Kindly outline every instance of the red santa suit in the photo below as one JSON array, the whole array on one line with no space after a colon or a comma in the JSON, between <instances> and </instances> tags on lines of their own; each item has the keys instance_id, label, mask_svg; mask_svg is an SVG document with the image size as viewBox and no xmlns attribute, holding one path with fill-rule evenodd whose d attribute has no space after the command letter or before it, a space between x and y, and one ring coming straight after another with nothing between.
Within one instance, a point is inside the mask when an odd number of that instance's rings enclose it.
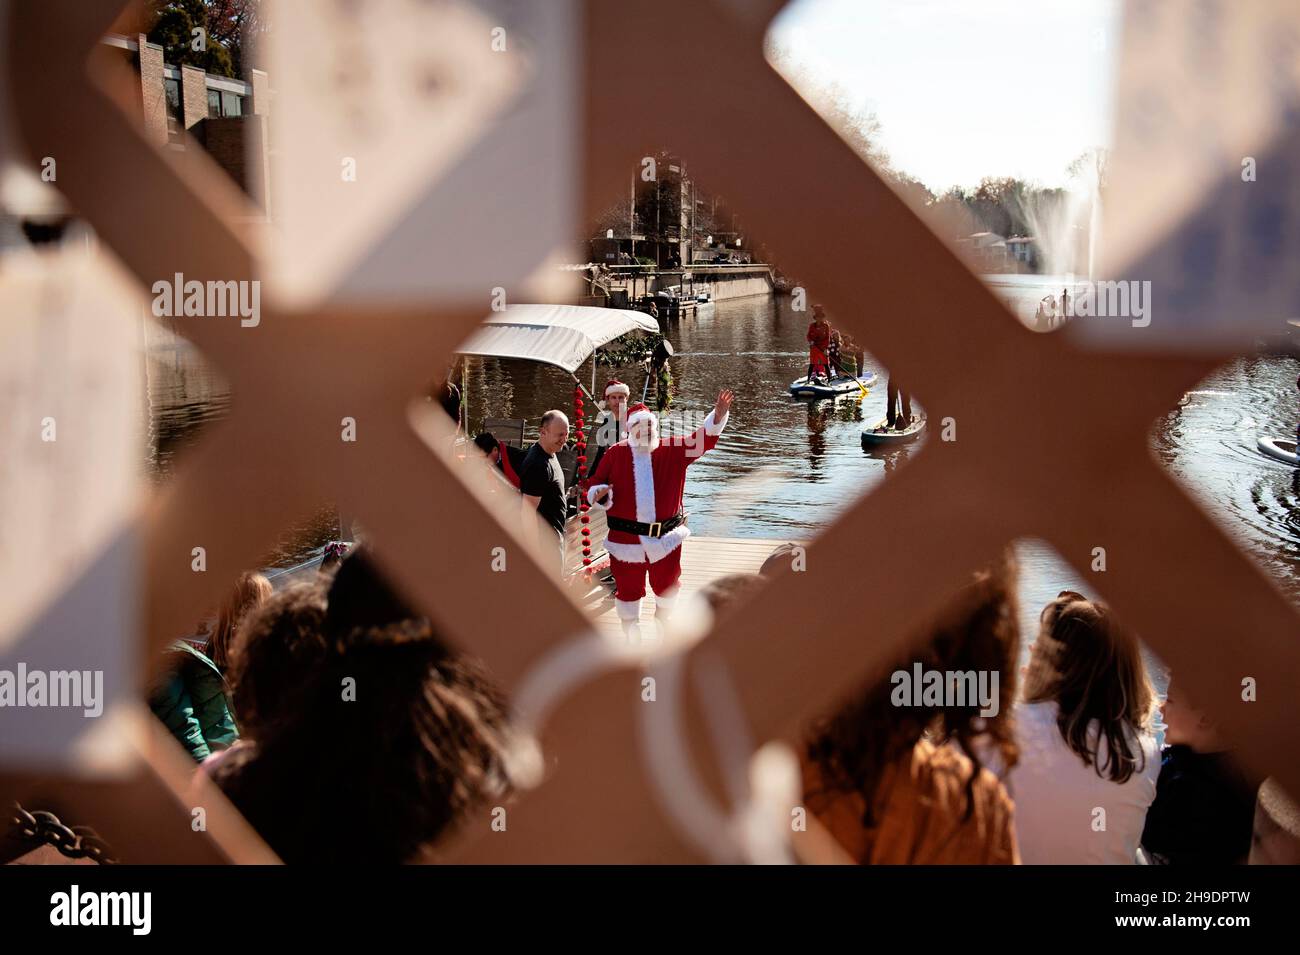
<instances>
[{"instance_id":1,"label":"red santa suit","mask_svg":"<svg viewBox=\"0 0 1300 955\"><path fill-rule=\"evenodd\" d=\"M831 328L828 322L821 319L816 319L810 325L806 337L810 347L810 364L812 368L810 375L819 373L829 376L829 365L828 356L831 340Z\"/></svg>"},{"instance_id":2,"label":"red santa suit","mask_svg":"<svg viewBox=\"0 0 1300 955\"><path fill-rule=\"evenodd\" d=\"M712 411L692 434L659 440L657 417L640 403L629 409L627 423L629 433L642 421L650 428L650 440L643 446L626 439L608 449L587 484L587 502L606 511L608 517L648 524L663 523L681 512L687 467L715 446L730 414L715 422ZM610 529L605 542L616 584L616 612L625 625L638 620L647 578L655 595L657 612L667 614L679 590L681 545L691 532L684 522L658 537ZM601 502L596 500L606 489L610 492Z\"/></svg>"}]
</instances>

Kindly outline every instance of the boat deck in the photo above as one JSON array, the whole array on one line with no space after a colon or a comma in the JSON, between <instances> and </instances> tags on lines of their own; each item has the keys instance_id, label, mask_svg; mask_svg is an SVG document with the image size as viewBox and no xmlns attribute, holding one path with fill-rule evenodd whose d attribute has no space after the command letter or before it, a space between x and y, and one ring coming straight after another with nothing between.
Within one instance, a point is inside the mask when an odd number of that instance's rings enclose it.
<instances>
[{"instance_id":1,"label":"boat deck","mask_svg":"<svg viewBox=\"0 0 1300 955\"><path fill-rule=\"evenodd\" d=\"M783 543L804 543L796 539L750 539L692 536L684 544L682 565L681 594L682 599L698 591L715 579L737 573L756 573L770 554ZM596 627L602 634L622 638L622 630L614 609L612 596L596 606ZM648 589L641 607L641 621L648 626L652 625L655 604Z\"/></svg>"}]
</instances>

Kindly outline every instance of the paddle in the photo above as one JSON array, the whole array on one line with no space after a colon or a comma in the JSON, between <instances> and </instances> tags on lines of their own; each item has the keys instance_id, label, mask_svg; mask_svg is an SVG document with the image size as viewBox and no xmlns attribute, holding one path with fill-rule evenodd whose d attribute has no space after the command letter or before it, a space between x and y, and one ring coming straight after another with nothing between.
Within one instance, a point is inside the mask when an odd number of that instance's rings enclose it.
<instances>
[{"instance_id":1,"label":"paddle","mask_svg":"<svg viewBox=\"0 0 1300 955\"><path fill-rule=\"evenodd\" d=\"M849 372L842 367L837 360L830 359L831 365L839 372L847 377L852 377L859 386L860 390L859 396L856 400L860 404L864 398L869 395L869 391L862 382L857 374L849 375Z\"/></svg>"}]
</instances>

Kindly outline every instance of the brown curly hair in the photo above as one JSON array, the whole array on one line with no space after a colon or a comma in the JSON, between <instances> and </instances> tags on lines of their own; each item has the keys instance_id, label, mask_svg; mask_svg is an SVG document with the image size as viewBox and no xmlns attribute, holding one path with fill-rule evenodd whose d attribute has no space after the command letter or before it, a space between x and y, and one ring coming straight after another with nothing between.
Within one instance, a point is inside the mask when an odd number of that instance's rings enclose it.
<instances>
[{"instance_id":1,"label":"brown curly hair","mask_svg":"<svg viewBox=\"0 0 1300 955\"><path fill-rule=\"evenodd\" d=\"M285 862L398 863L412 858L474 804L505 792L506 700L478 662L443 643L428 620L406 607L362 552L346 559L335 577L287 589L267 603L241 631L235 656L235 703L252 743L236 748L212 771L214 780Z\"/></svg>"},{"instance_id":2,"label":"brown curly hair","mask_svg":"<svg viewBox=\"0 0 1300 955\"><path fill-rule=\"evenodd\" d=\"M998 715L984 719L973 706L936 706L898 707L891 702L892 684L886 675L872 681L832 713L812 725L806 752L819 768L827 789L861 793L865 798L864 826L874 825L878 798L877 785L887 768L912 750L927 733L936 744L955 742L974 765L966 786L966 819L974 810L974 784L982 766L976 743L987 744L997 755L1004 773L1014 765L1018 756L1010 714L1015 692L1019 638L1016 592L1018 567L1009 551L995 568L980 573L951 602L928 629L928 637L910 642L914 649L899 656L885 674L919 663L927 670L999 672Z\"/></svg>"},{"instance_id":3,"label":"brown curly hair","mask_svg":"<svg viewBox=\"0 0 1300 955\"><path fill-rule=\"evenodd\" d=\"M326 657L327 644L324 627L327 605L325 584L317 581L292 585L275 594L248 615L238 633L230 652L229 680L236 717L245 736L257 737L296 708L294 698L302 687L303 678L314 670Z\"/></svg>"}]
</instances>

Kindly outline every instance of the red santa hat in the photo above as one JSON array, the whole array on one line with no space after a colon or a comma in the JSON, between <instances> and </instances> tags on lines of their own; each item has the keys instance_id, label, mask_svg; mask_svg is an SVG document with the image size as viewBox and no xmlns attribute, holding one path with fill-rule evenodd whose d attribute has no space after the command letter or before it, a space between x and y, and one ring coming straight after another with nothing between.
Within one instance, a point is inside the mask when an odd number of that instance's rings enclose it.
<instances>
[{"instance_id":1,"label":"red santa hat","mask_svg":"<svg viewBox=\"0 0 1300 955\"><path fill-rule=\"evenodd\" d=\"M639 402L630 406L627 410L627 425L629 429L635 424L641 421L648 421L657 426L657 416L643 403Z\"/></svg>"},{"instance_id":2,"label":"red santa hat","mask_svg":"<svg viewBox=\"0 0 1300 955\"><path fill-rule=\"evenodd\" d=\"M630 397L630 387L616 378L612 378L607 382L603 394L607 399L612 393L621 394L626 397Z\"/></svg>"}]
</instances>

